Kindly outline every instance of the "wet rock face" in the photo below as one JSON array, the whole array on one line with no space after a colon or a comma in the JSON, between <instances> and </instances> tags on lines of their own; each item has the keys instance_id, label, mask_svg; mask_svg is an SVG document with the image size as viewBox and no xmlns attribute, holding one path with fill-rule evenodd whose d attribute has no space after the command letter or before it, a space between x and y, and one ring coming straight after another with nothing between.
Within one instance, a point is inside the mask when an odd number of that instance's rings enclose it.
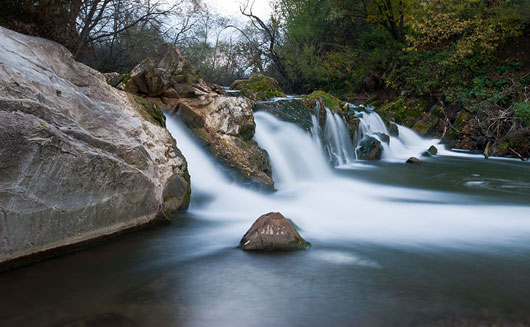
<instances>
[{"instance_id":1,"label":"wet rock face","mask_svg":"<svg viewBox=\"0 0 530 327\"><path fill-rule=\"evenodd\" d=\"M399 132L398 125L396 123L392 122L390 122L388 126L388 128L390 136L398 137L399 136Z\"/></svg>"},{"instance_id":2,"label":"wet rock face","mask_svg":"<svg viewBox=\"0 0 530 327\"><path fill-rule=\"evenodd\" d=\"M381 132L375 132L374 135L378 136L379 140L382 142L386 143L388 146L390 143L390 139L389 135L386 134Z\"/></svg>"},{"instance_id":3,"label":"wet rock face","mask_svg":"<svg viewBox=\"0 0 530 327\"><path fill-rule=\"evenodd\" d=\"M420 162L420 160L418 158L414 157L409 157L411 158L407 159L406 163L409 164L419 164Z\"/></svg>"},{"instance_id":4,"label":"wet rock face","mask_svg":"<svg viewBox=\"0 0 530 327\"><path fill-rule=\"evenodd\" d=\"M164 45L158 51L135 67L130 74L129 78L125 83L125 89L155 103L168 112L179 116L196 137L200 139L207 150L227 167L234 177L245 183L267 190L274 190L274 184L271 176L272 172L267 152L259 147L252 139L255 129L254 117L252 109L254 102L245 97L237 97L229 96L218 88L203 81L197 69L191 65L187 59L183 57L177 48L171 45Z\"/></svg>"},{"instance_id":5,"label":"wet rock face","mask_svg":"<svg viewBox=\"0 0 530 327\"><path fill-rule=\"evenodd\" d=\"M156 107L145 108L130 94L118 90L108 85L103 75L75 61L66 49L53 42L19 34L0 27L0 148L0 263L20 257L101 237L151 222L157 217L187 208L190 195L190 186L186 160L178 149L174 140L164 126Z\"/></svg>"},{"instance_id":6,"label":"wet rock face","mask_svg":"<svg viewBox=\"0 0 530 327\"><path fill-rule=\"evenodd\" d=\"M301 99L283 99L279 100L266 102L258 102L254 107L254 111L265 111L272 114L281 120L295 124L302 128L306 131L309 132L312 126L312 110L306 107Z\"/></svg>"},{"instance_id":7,"label":"wet rock face","mask_svg":"<svg viewBox=\"0 0 530 327\"><path fill-rule=\"evenodd\" d=\"M383 149L381 145L381 142L374 137L370 136L367 136L361 140L358 147L356 151L358 159L365 160L380 160L382 155Z\"/></svg>"},{"instance_id":8,"label":"wet rock face","mask_svg":"<svg viewBox=\"0 0 530 327\"><path fill-rule=\"evenodd\" d=\"M271 212L258 218L244 236L240 242L240 247L244 250L263 250L267 251L284 250L292 250L308 248L311 245L302 238L291 223L279 212Z\"/></svg>"}]
</instances>

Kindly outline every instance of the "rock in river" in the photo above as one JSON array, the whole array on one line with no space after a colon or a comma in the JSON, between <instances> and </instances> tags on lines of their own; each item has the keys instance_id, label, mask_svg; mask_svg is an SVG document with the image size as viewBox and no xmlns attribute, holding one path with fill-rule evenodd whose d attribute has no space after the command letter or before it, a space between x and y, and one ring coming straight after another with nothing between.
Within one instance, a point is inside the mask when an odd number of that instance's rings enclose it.
<instances>
[{"instance_id":1,"label":"rock in river","mask_svg":"<svg viewBox=\"0 0 530 327\"><path fill-rule=\"evenodd\" d=\"M102 74L76 61L68 50L54 42L17 33L0 27L0 264L29 257L38 253L68 248L75 244L83 244L127 229L139 227L167 214L187 208L191 191L186 160L178 149L175 141L166 129L164 116L159 107L128 93L118 90L107 84Z\"/></svg>"},{"instance_id":2,"label":"rock in river","mask_svg":"<svg viewBox=\"0 0 530 327\"><path fill-rule=\"evenodd\" d=\"M358 159L365 160L380 160L382 155L383 148L382 147L381 142L372 136L365 136L359 143L359 145L356 151Z\"/></svg>"},{"instance_id":3,"label":"rock in river","mask_svg":"<svg viewBox=\"0 0 530 327\"><path fill-rule=\"evenodd\" d=\"M258 218L243 237L240 243L240 247L244 250L264 250L268 251L281 250L288 250L305 249L311 245L301 237L289 220L284 217L280 212L270 212Z\"/></svg>"},{"instance_id":4,"label":"rock in river","mask_svg":"<svg viewBox=\"0 0 530 327\"><path fill-rule=\"evenodd\" d=\"M422 156L427 157L431 157L437 154L438 153L438 149L433 145L431 145L428 150L422 153Z\"/></svg>"}]
</instances>

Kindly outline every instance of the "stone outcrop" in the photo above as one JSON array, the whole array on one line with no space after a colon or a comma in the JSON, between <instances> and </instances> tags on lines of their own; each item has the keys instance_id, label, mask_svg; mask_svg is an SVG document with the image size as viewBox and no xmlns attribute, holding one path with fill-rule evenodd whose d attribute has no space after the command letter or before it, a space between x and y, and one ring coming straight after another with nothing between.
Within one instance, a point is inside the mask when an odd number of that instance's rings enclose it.
<instances>
[{"instance_id":1,"label":"stone outcrop","mask_svg":"<svg viewBox=\"0 0 530 327\"><path fill-rule=\"evenodd\" d=\"M124 80L124 88L130 92L157 104L170 113L178 115L186 125L202 142L210 153L221 161L238 179L261 188L271 190L275 188L271 177L272 171L267 153L256 144L252 139L255 130L255 126L252 108L254 103L246 97L238 97L228 96L212 85L207 84L200 76L199 71L184 58L178 49L171 45L164 45L154 54L137 65Z\"/></svg>"},{"instance_id":2,"label":"stone outcrop","mask_svg":"<svg viewBox=\"0 0 530 327\"><path fill-rule=\"evenodd\" d=\"M374 137L370 136L366 136L359 142L359 146L356 150L357 158L361 160L380 160L382 155L383 149L380 141Z\"/></svg>"},{"instance_id":3,"label":"stone outcrop","mask_svg":"<svg viewBox=\"0 0 530 327\"><path fill-rule=\"evenodd\" d=\"M390 122L388 125L388 129L390 136L399 137L399 129L397 124L393 122Z\"/></svg>"},{"instance_id":4,"label":"stone outcrop","mask_svg":"<svg viewBox=\"0 0 530 327\"><path fill-rule=\"evenodd\" d=\"M311 245L301 237L289 220L284 217L280 212L271 212L259 217L243 237L240 243L240 247L244 250L263 250L267 251L282 250L288 250L305 249Z\"/></svg>"},{"instance_id":5,"label":"stone outcrop","mask_svg":"<svg viewBox=\"0 0 530 327\"><path fill-rule=\"evenodd\" d=\"M409 157L411 158L407 159L406 163L409 164L419 164L420 162L420 160L418 158L414 157Z\"/></svg>"},{"instance_id":6,"label":"stone outcrop","mask_svg":"<svg viewBox=\"0 0 530 327\"><path fill-rule=\"evenodd\" d=\"M239 90L242 95L256 101L266 101L272 98L277 97L285 97L284 93L281 89L278 82L273 78L265 76L261 74L254 74L247 80L238 80L234 81L230 87L231 90Z\"/></svg>"},{"instance_id":7,"label":"stone outcrop","mask_svg":"<svg viewBox=\"0 0 530 327\"><path fill-rule=\"evenodd\" d=\"M0 263L78 244L144 225L164 216L187 208L191 191L186 161L177 147L175 141L165 128L165 120L160 108L128 93L116 89L107 84L103 75L92 69L75 61L65 48L51 41L19 34L0 27Z\"/></svg>"},{"instance_id":8,"label":"stone outcrop","mask_svg":"<svg viewBox=\"0 0 530 327\"><path fill-rule=\"evenodd\" d=\"M300 127L306 131L309 132L312 126L312 111L314 110L306 107L301 99L295 98L290 99L286 98L273 101L263 102L258 102L254 107L254 111L265 111L272 114L278 118L284 121L298 125Z\"/></svg>"}]
</instances>

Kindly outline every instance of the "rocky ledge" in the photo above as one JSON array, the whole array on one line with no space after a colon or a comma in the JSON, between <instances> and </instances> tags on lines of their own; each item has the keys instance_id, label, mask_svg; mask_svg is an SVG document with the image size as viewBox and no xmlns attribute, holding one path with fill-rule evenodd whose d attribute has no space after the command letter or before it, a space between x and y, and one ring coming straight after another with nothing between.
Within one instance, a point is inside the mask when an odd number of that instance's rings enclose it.
<instances>
[{"instance_id":1,"label":"rocky ledge","mask_svg":"<svg viewBox=\"0 0 530 327\"><path fill-rule=\"evenodd\" d=\"M166 44L159 49L154 54L137 65L123 80L122 85L117 85L128 91L154 103L170 113L178 115L188 128L201 140L208 151L225 165L233 175L241 181L268 190L274 190L274 184L271 177L272 171L267 152L259 147L252 139L255 129L254 117L252 109L255 102L245 97L234 97L228 96L221 90L205 82L200 76L198 69L192 66L175 46Z\"/></svg>"},{"instance_id":2,"label":"rocky ledge","mask_svg":"<svg viewBox=\"0 0 530 327\"><path fill-rule=\"evenodd\" d=\"M43 253L66 248L144 225L164 216L187 208L191 191L186 161L177 147L175 141L165 128L164 116L160 110L127 93L116 89L107 84L103 75L76 61L65 48L53 42L16 33L0 27L0 265Z\"/></svg>"}]
</instances>

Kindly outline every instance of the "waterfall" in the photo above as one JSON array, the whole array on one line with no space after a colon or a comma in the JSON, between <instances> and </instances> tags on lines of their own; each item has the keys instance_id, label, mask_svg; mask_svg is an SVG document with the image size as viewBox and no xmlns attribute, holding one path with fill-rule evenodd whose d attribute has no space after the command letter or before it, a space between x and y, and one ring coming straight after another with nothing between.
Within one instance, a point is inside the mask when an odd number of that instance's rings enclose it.
<instances>
[{"instance_id":1,"label":"waterfall","mask_svg":"<svg viewBox=\"0 0 530 327\"><path fill-rule=\"evenodd\" d=\"M476 242L507 242L520 234L527 235L530 227L522 217L527 217L528 206L499 206L498 210L490 206L469 206L470 197L460 194L387 185L364 181L353 174L339 174L330 166L326 150L317 143L314 136L293 124L285 122L266 112L256 112L255 116L256 126L255 141L269 153L277 192L270 194L264 194L241 186L227 178L217 162L207 154L179 122L177 117L168 117L167 126L187 160L191 176L192 190L191 204L188 213L193 219L215 221L215 227L202 232L201 239L213 249L234 247L256 218L267 212L278 211L295 221L306 239L311 241L338 242L349 240L396 244L440 244L451 246ZM407 129L400 128L400 141L405 145L422 141ZM377 129L369 120L378 118L363 119L367 135ZM335 126L339 130L339 124L334 124L329 127Z\"/></svg>"},{"instance_id":2,"label":"waterfall","mask_svg":"<svg viewBox=\"0 0 530 327\"><path fill-rule=\"evenodd\" d=\"M327 151L331 160L335 166L341 166L351 164L356 158L353 145L346 124L340 115L331 111L329 108L325 108L326 113L325 132L325 138L327 147Z\"/></svg>"},{"instance_id":3,"label":"waterfall","mask_svg":"<svg viewBox=\"0 0 530 327\"><path fill-rule=\"evenodd\" d=\"M321 144L334 166L352 166L357 158L356 150L359 146L359 142L368 137L372 137L380 141L383 149L382 159L386 161L395 162L403 162L412 156L419 156L432 145L439 145L440 141L436 139L422 138L410 129L398 124L398 136L391 136L386 125L382 119L376 112L370 111L357 111L356 116L360 121L358 129L355 134L355 138L351 138L346 124L344 120L339 114L332 112L329 108L325 108L326 116L326 121L323 134L319 129L318 124L318 117L314 116L313 123L318 125L312 129L314 137L318 139L317 143ZM389 136L389 141L388 143L383 139L382 134ZM319 107L316 107L315 112L320 112Z\"/></svg>"},{"instance_id":4,"label":"waterfall","mask_svg":"<svg viewBox=\"0 0 530 327\"><path fill-rule=\"evenodd\" d=\"M293 124L287 123L279 120L275 117L265 112L255 112L256 127L255 138L263 148L267 149L272 165L274 181L278 184L291 184L300 181L324 178L332 173L330 168L323 155L319 138L311 138L300 128ZM320 133L317 126L314 130L317 135Z\"/></svg>"}]
</instances>

